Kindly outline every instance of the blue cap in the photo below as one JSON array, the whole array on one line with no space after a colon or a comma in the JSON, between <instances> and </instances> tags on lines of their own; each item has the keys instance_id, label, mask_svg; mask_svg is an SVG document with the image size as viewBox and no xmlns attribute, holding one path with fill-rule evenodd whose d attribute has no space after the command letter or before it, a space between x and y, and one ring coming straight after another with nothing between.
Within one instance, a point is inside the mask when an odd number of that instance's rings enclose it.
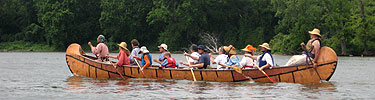
<instances>
[{"instance_id":1,"label":"blue cap","mask_svg":"<svg viewBox=\"0 0 375 100\"><path fill-rule=\"evenodd\" d=\"M204 45L200 45L196 48L201 49L206 51L206 49Z\"/></svg>"}]
</instances>

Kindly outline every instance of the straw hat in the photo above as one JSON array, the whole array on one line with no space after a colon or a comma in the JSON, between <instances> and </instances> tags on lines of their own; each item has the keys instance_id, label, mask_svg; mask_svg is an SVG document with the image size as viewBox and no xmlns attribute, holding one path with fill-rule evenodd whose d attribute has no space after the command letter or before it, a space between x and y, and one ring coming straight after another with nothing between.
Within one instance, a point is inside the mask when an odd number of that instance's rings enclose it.
<instances>
[{"instance_id":1,"label":"straw hat","mask_svg":"<svg viewBox=\"0 0 375 100\"><path fill-rule=\"evenodd\" d=\"M227 46L224 46L224 51L228 53L229 54L235 55L236 54L236 50L235 47L234 47L231 45Z\"/></svg>"},{"instance_id":2,"label":"straw hat","mask_svg":"<svg viewBox=\"0 0 375 100\"><path fill-rule=\"evenodd\" d=\"M140 49L141 52L138 53L144 52L142 53L149 53L149 52L145 46L142 46Z\"/></svg>"},{"instance_id":3,"label":"straw hat","mask_svg":"<svg viewBox=\"0 0 375 100\"><path fill-rule=\"evenodd\" d=\"M256 51L256 48L251 45L248 45L244 48L240 50L248 52Z\"/></svg>"},{"instance_id":4,"label":"straw hat","mask_svg":"<svg viewBox=\"0 0 375 100\"><path fill-rule=\"evenodd\" d=\"M320 32L320 30L316 28L315 27L312 31L308 31L309 34L317 35L317 36L321 37Z\"/></svg>"},{"instance_id":5,"label":"straw hat","mask_svg":"<svg viewBox=\"0 0 375 100\"><path fill-rule=\"evenodd\" d=\"M122 43L118 44L118 46L124 49L126 54L129 55L130 55L130 51L126 48L127 46L126 42L120 42Z\"/></svg>"},{"instance_id":6,"label":"straw hat","mask_svg":"<svg viewBox=\"0 0 375 100\"><path fill-rule=\"evenodd\" d=\"M163 43L163 45L162 43L159 47L158 45L158 48L163 48L164 50L168 50L167 47L167 45Z\"/></svg>"},{"instance_id":7,"label":"straw hat","mask_svg":"<svg viewBox=\"0 0 375 100\"><path fill-rule=\"evenodd\" d=\"M261 45L258 46L260 47L267 48L265 49L271 50L268 43L264 43Z\"/></svg>"}]
</instances>

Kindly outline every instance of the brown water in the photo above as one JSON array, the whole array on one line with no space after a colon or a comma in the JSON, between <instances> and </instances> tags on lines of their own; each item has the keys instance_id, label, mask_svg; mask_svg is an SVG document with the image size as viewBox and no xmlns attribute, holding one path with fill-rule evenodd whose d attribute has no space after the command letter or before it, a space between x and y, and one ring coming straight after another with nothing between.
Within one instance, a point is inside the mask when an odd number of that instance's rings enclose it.
<instances>
[{"instance_id":1,"label":"brown water","mask_svg":"<svg viewBox=\"0 0 375 100\"><path fill-rule=\"evenodd\" d=\"M36 100L45 99L111 99L375 99L374 92L375 94L375 66L374 68L375 57L339 57L338 67L330 82L310 84L278 83L260 83L238 82L204 82L202 81L194 82L190 80L167 80L145 79L117 79L103 80L74 76L73 77L66 65L64 52L0 52L0 100L17 99L38 99ZM282 65L288 60L290 56L285 56L275 55L274 57L277 64ZM173 54L177 61L186 59L181 55ZM158 54L153 54L154 59L158 57Z\"/></svg>"}]
</instances>

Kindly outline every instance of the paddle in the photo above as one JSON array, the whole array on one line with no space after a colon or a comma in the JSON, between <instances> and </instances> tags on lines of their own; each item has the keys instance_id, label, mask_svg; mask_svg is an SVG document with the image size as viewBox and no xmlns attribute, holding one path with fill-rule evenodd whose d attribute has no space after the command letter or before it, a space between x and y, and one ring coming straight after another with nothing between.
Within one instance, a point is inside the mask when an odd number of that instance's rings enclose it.
<instances>
[{"instance_id":1,"label":"paddle","mask_svg":"<svg viewBox=\"0 0 375 100\"><path fill-rule=\"evenodd\" d=\"M116 69L117 73L119 73L122 78L124 79L126 78L122 75L123 74L119 72L115 64L109 59L108 59L111 64L112 64L115 69Z\"/></svg>"},{"instance_id":2,"label":"paddle","mask_svg":"<svg viewBox=\"0 0 375 100\"><path fill-rule=\"evenodd\" d=\"M306 61L306 67L309 67L308 64L309 66L308 62L308 58L311 62L312 61L308 54L307 53L309 52L306 51L306 47L304 46L302 46L304 51L306 52L306 57L307 55ZM320 80L322 80L319 73L318 72L316 68L317 67L313 67L314 70L317 74Z\"/></svg>"},{"instance_id":3,"label":"paddle","mask_svg":"<svg viewBox=\"0 0 375 100\"><path fill-rule=\"evenodd\" d=\"M251 59L250 62L252 62L258 69L260 71L265 75L267 76L269 80L270 80L274 83L277 83L269 77L268 74L266 74L262 69L261 70L259 66L255 64ZM249 58L250 58L250 57L249 56Z\"/></svg>"},{"instance_id":4,"label":"paddle","mask_svg":"<svg viewBox=\"0 0 375 100\"><path fill-rule=\"evenodd\" d=\"M218 64L225 67L229 67L234 69L235 71L239 73L246 78L250 79L250 80L253 84L254 81L251 77L247 76L242 73L242 69L239 67L233 67L223 64L219 62Z\"/></svg>"},{"instance_id":5,"label":"paddle","mask_svg":"<svg viewBox=\"0 0 375 100\"><path fill-rule=\"evenodd\" d=\"M194 81L197 81L195 77L195 75L192 68L190 68L190 70L192 74ZM187 56L185 56L186 59L188 64L189 64L190 67L191 65L189 61ZM186 53L185 50L184 52Z\"/></svg>"},{"instance_id":6,"label":"paddle","mask_svg":"<svg viewBox=\"0 0 375 100\"><path fill-rule=\"evenodd\" d=\"M133 60L136 62L138 66L141 70L142 74L145 75L142 69L139 64L137 59Z\"/></svg>"}]
</instances>

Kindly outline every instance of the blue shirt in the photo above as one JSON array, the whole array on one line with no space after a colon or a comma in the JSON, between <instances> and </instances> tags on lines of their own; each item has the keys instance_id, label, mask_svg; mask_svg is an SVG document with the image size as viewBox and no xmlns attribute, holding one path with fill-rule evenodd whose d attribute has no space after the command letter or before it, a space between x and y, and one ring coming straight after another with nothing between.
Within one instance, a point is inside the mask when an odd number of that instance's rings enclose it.
<instances>
[{"instance_id":1,"label":"blue shirt","mask_svg":"<svg viewBox=\"0 0 375 100\"><path fill-rule=\"evenodd\" d=\"M206 53L202 54L199 58L199 63L204 63L203 68L207 68L208 65L210 65L210 57L208 53Z\"/></svg>"},{"instance_id":2,"label":"blue shirt","mask_svg":"<svg viewBox=\"0 0 375 100\"><path fill-rule=\"evenodd\" d=\"M235 66L240 67L240 62L239 64L240 61L238 57L236 55L235 57L231 57L229 60L226 64L226 65L230 66L237 65Z\"/></svg>"},{"instance_id":3,"label":"blue shirt","mask_svg":"<svg viewBox=\"0 0 375 100\"><path fill-rule=\"evenodd\" d=\"M164 57L163 55L165 55L163 54L167 52L165 51L160 54L162 55L160 55L158 60L161 61L163 61Z\"/></svg>"}]
</instances>

